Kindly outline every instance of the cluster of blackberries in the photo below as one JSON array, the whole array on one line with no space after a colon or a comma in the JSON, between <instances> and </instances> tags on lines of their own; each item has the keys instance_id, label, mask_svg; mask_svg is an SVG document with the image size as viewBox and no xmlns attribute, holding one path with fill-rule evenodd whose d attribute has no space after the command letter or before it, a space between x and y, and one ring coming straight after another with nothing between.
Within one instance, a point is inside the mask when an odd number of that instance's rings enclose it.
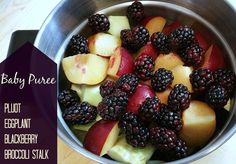
<instances>
[{"instance_id":1,"label":"cluster of blackberries","mask_svg":"<svg viewBox=\"0 0 236 164\"><path fill-rule=\"evenodd\" d=\"M141 105L138 110L138 113L128 112L125 111L128 100L128 95L132 95L135 91L138 84L138 79L136 75L132 74L126 74L122 76L115 82L108 80L103 82L100 87L100 92L104 99L99 103L98 108L98 112L101 117L105 120L119 120L119 126L122 130L125 135L127 142L131 145L135 147L143 147L150 143L154 145L158 148L158 151L166 151L171 152L176 151L177 141L181 140L177 137L177 133L181 130L183 124L182 119L181 112L189 106L191 96L186 87L181 84L175 86L171 92L168 101L168 105L161 104L159 98L155 96L153 97L147 97L145 101ZM181 157L186 156L187 152L186 145L182 144L185 146L182 150L186 150L183 152L176 152L175 154L179 153ZM179 142L184 143L182 140ZM177 156L174 158L177 159Z\"/></svg>"},{"instance_id":2,"label":"cluster of blackberries","mask_svg":"<svg viewBox=\"0 0 236 164\"><path fill-rule=\"evenodd\" d=\"M97 108L98 110L99 115L105 120L119 120L120 118L125 112L126 107L128 103L128 96L133 94L138 84L138 78L133 74L126 74L122 76L115 82L108 80L103 82L100 87L100 94L101 94L103 98L101 102L99 103Z\"/></svg>"},{"instance_id":3,"label":"cluster of blackberries","mask_svg":"<svg viewBox=\"0 0 236 164\"><path fill-rule=\"evenodd\" d=\"M87 102L80 102L80 99L78 95L75 90L67 89L69 90L64 90L58 94L58 101L60 104L62 109L64 109L62 114L64 119L70 123L73 124L87 124L95 120L97 115L97 108L94 106L93 106Z\"/></svg>"},{"instance_id":4,"label":"cluster of blackberries","mask_svg":"<svg viewBox=\"0 0 236 164\"><path fill-rule=\"evenodd\" d=\"M187 155L187 148L184 141L178 138L178 133L182 128L183 125L181 113L184 109L188 108L190 101L191 97L187 87L181 84L175 86L171 92L168 101L168 105L161 104L159 98L155 96L153 97L147 97L145 101L141 104L137 112L137 113L130 112L126 112L126 108L128 101L128 95L131 96L135 91L138 84L138 77L134 74L124 74L116 81L107 80L102 83L100 87L100 92L104 99L99 103L98 108L98 112L101 117L105 120L119 120L119 126L125 135L127 142L131 145L135 147L145 147L149 143L157 147L157 150L161 152L167 152L172 153L172 159L176 159L184 157ZM160 74L166 74L171 73L164 70L160 70ZM176 146L182 147L181 150L185 151L177 151ZM167 85L168 81L163 84ZM184 143L180 144L177 143Z\"/></svg>"},{"instance_id":5,"label":"cluster of blackberries","mask_svg":"<svg viewBox=\"0 0 236 164\"><path fill-rule=\"evenodd\" d=\"M151 37L151 41L154 47L159 50L160 53L167 54L174 51L178 54L187 66L192 66L197 67L202 63L204 55L205 52L203 48L200 47L195 36L194 30L189 27L185 26L180 26L168 35L162 32L158 32L154 33Z\"/></svg>"},{"instance_id":6,"label":"cluster of blackberries","mask_svg":"<svg viewBox=\"0 0 236 164\"><path fill-rule=\"evenodd\" d=\"M149 38L149 33L147 29L145 27L141 26L135 26L135 27L130 30L131 29L126 29L121 31L120 35L122 42L122 46L133 52L137 51L139 49L145 45L148 42ZM135 24L140 22L144 17L144 7L141 2L137 1L134 1L127 9L127 15L130 21L131 22L135 23Z\"/></svg>"},{"instance_id":7,"label":"cluster of blackberries","mask_svg":"<svg viewBox=\"0 0 236 164\"><path fill-rule=\"evenodd\" d=\"M119 126L126 137L127 143L135 147L145 147L148 143L152 145L157 148L157 152L161 153L170 154L170 156L164 160L174 160L186 157L188 153L188 149L184 141L178 137L178 133L182 128L183 124L182 119L181 112L176 112L171 110L167 105L161 104L160 100L156 97L148 97L142 104L139 109L137 113L128 112L123 115L119 121Z\"/></svg>"},{"instance_id":8,"label":"cluster of blackberries","mask_svg":"<svg viewBox=\"0 0 236 164\"><path fill-rule=\"evenodd\" d=\"M122 30L121 33L121 37L123 46L128 49L134 51L138 50L140 48L146 44L149 39L149 35L148 31L145 27L141 26L137 26L130 30ZM88 25L94 33L95 32L107 32L110 28L110 24L109 20L107 16L103 14L93 14L95 15L91 15L88 19ZM89 53L88 42L88 41L84 36L78 35L73 35L69 43L68 49L69 48L70 55L83 54ZM133 4L128 7L127 11L127 15L130 20L136 22L136 23L141 21L144 17L144 8L141 2L135 1Z\"/></svg>"},{"instance_id":9,"label":"cluster of blackberries","mask_svg":"<svg viewBox=\"0 0 236 164\"><path fill-rule=\"evenodd\" d=\"M148 55L144 54L145 55L141 55L136 58L134 63L135 67L134 72L139 79L144 81L149 80L151 80L151 85L153 89L157 92L161 92L171 85L174 78L172 72L163 68L157 69L159 70L154 71L154 61L152 57Z\"/></svg>"},{"instance_id":10,"label":"cluster of blackberries","mask_svg":"<svg viewBox=\"0 0 236 164\"><path fill-rule=\"evenodd\" d=\"M73 35L69 43L68 48L70 55L83 54L85 54L89 53L88 41L85 37L78 34L77 35ZM109 20L106 15L102 14L93 14L95 15L91 15L88 19L88 25L94 33L95 32L106 32L108 31L110 27L110 23Z\"/></svg>"},{"instance_id":11,"label":"cluster of blackberries","mask_svg":"<svg viewBox=\"0 0 236 164\"><path fill-rule=\"evenodd\" d=\"M194 70L190 75L190 81L192 85L194 91L198 93L204 93L205 95L206 102L214 108L221 108L225 106L231 94L233 93L235 85L236 78L235 74L231 71L226 69L217 69L216 71L212 71L208 69L204 69L202 68L200 69Z\"/></svg>"},{"instance_id":12,"label":"cluster of blackberries","mask_svg":"<svg viewBox=\"0 0 236 164\"><path fill-rule=\"evenodd\" d=\"M63 118L71 124L86 124L95 120L97 113L101 116L103 120L119 120L119 126L124 134L128 143L135 147L144 147L149 143L153 145L157 148L157 151L171 153L172 155L170 159L177 159L185 157L187 154L187 148L185 142L178 138L178 132L181 130L182 126L181 110L185 109L188 103L187 99L189 95L184 86L180 85L176 85L169 97L170 104L174 102L177 102L178 109L173 109L168 106L161 103L158 97L149 97L143 102L139 108L138 113L125 112L129 96L134 93L139 82L135 74L125 74L116 81L107 80L102 83L100 87L100 92L103 98L97 108L85 102L81 102L76 92L72 90L65 90L60 93L58 97L58 100L61 106L66 109L63 112ZM179 101L180 97L185 97L187 102Z\"/></svg>"}]
</instances>

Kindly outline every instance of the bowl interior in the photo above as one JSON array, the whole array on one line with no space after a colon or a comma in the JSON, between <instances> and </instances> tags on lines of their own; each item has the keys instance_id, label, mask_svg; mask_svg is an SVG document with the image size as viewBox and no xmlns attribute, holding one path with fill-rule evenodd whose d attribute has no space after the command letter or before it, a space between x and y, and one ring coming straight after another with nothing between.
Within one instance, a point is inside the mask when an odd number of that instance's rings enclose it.
<instances>
[{"instance_id":1,"label":"bowl interior","mask_svg":"<svg viewBox=\"0 0 236 164\"><path fill-rule=\"evenodd\" d=\"M208 42L213 44L218 44L224 53L226 62L227 60L227 65L233 69L234 65L235 58L230 47L227 43L226 40L218 30L205 19L193 12L193 11L175 4L171 3L152 1L144 1L143 3L145 7L145 13L150 16L157 15L165 17L168 21L167 24L177 20L183 24L191 26L196 31L201 32ZM66 78L60 63L63 57L68 56L66 49L70 39L75 34L79 33L87 37L93 35L87 25L87 20L88 16L96 12L101 13L108 15L126 15L126 9L130 2L120 3L100 10L96 10L96 8L78 21L75 21L77 18L72 15L66 15L70 17L69 22L74 20L74 29L68 30L66 26L60 28L64 28L70 32L65 33L64 37L63 42L59 47L54 59L58 64L58 78L59 82L58 89L60 91L70 87L70 84ZM193 155L195 157L189 157L179 162L187 162L205 155L213 150L212 145L215 142L219 140L228 124L233 116L233 113L235 113L233 106L235 106L234 99L231 102L231 111L229 112L217 113L217 117L221 118L216 132L214 136L210 142L203 148ZM60 123L65 129L69 138L75 143L82 147L81 141L77 138L83 138L84 133L78 132L72 132L64 121L61 116L61 110L58 104L58 119ZM93 158L93 155L90 154L85 151L82 153ZM94 6L99 5L93 0ZM100 162L99 158L94 158L94 159ZM215 150L219 145L214 148Z\"/></svg>"}]
</instances>

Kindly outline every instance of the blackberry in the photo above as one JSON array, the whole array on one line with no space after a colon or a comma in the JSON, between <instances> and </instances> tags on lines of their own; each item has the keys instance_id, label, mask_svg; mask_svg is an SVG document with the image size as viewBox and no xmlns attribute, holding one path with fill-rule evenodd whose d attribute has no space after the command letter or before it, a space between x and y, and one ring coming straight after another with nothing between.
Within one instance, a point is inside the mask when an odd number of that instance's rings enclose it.
<instances>
[{"instance_id":1,"label":"blackberry","mask_svg":"<svg viewBox=\"0 0 236 164\"><path fill-rule=\"evenodd\" d=\"M143 80L149 80L152 76L152 74L154 70L154 61L152 57L147 55L142 55L138 57L137 57L135 61L135 69L134 71L138 78L142 79Z\"/></svg>"},{"instance_id":2,"label":"blackberry","mask_svg":"<svg viewBox=\"0 0 236 164\"><path fill-rule=\"evenodd\" d=\"M135 48L136 50L141 48L142 47L148 42L149 38L149 33L147 29L145 27L141 26L137 26L132 29L132 30L134 42Z\"/></svg>"},{"instance_id":3,"label":"blackberry","mask_svg":"<svg viewBox=\"0 0 236 164\"><path fill-rule=\"evenodd\" d=\"M134 2L129 6L128 5L127 11L127 15L129 19L134 21L135 22L140 22L144 17L144 7L141 2L136 1Z\"/></svg>"},{"instance_id":4,"label":"blackberry","mask_svg":"<svg viewBox=\"0 0 236 164\"><path fill-rule=\"evenodd\" d=\"M168 97L168 106L170 110L175 111L179 111L184 110L188 108L190 104L191 95L187 88L187 87L182 84L176 84L170 93Z\"/></svg>"},{"instance_id":5,"label":"blackberry","mask_svg":"<svg viewBox=\"0 0 236 164\"><path fill-rule=\"evenodd\" d=\"M92 31L97 32L104 32L108 31L110 27L110 23L106 15L102 14L95 14L93 15L88 18L88 24L92 30Z\"/></svg>"},{"instance_id":6,"label":"blackberry","mask_svg":"<svg viewBox=\"0 0 236 164\"><path fill-rule=\"evenodd\" d=\"M126 29L121 31L121 38L123 47L124 47L132 51L136 51L142 47L148 42L149 38L149 33L147 29L145 27L141 26L137 26L131 29L132 30L128 30Z\"/></svg>"},{"instance_id":7,"label":"blackberry","mask_svg":"<svg viewBox=\"0 0 236 164\"><path fill-rule=\"evenodd\" d=\"M59 93L58 98L58 100L60 104L63 108L67 108L75 104L80 102L80 99L76 91L69 89L67 90L63 90L63 91Z\"/></svg>"},{"instance_id":8,"label":"blackberry","mask_svg":"<svg viewBox=\"0 0 236 164\"><path fill-rule=\"evenodd\" d=\"M84 37L80 35L73 35L71 39L70 38L69 46L69 50L71 54L72 55L81 54L85 54L89 53L88 42L88 40Z\"/></svg>"},{"instance_id":9,"label":"blackberry","mask_svg":"<svg viewBox=\"0 0 236 164\"><path fill-rule=\"evenodd\" d=\"M148 128L147 128L143 126L136 126L138 127L133 127L133 132L131 133L127 133L126 135L126 139L127 143L133 146L134 147L144 147L146 146L148 142L149 136Z\"/></svg>"},{"instance_id":10,"label":"blackberry","mask_svg":"<svg viewBox=\"0 0 236 164\"><path fill-rule=\"evenodd\" d=\"M138 111L140 118L144 121L149 122L153 120L153 116L155 115L155 112L159 112L160 108L160 102L159 98L155 96L156 97L153 97L149 98L151 97L146 98L146 99L139 108L139 111Z\"/></svg>"},{"instance_id":11,"label":"blackberry","mask_svg":"<svg viewBox=\"0 0 236 164\"><path fill-rule=\"evenodd\" d=\"M207 103L213 107L214 108L221 108L225 106L226 105L229 98L228 92L225 88L220 85L214 85L209 88L209 89L206 93L206 99Z\"/></svg>"},{"instance_id":12,"label":"blackberry","mask_svg":"<svg viewBox=\"0 0 236 164\"><path fill-rule=\"evenodd\" d=\"M159 111L154 113L153 116L152 121L155 123L159 124L160 120L161 116L160 118L160 111L165 110L165 111L169 110L167 105L162 103L161 102Z\"/></svg>"},{"instance_id":13,"label":"blackberry","mask_svg":"<svg viewBox=\"0 0 236 164\"><path fill-rule=\"evenodd\" d=\"M120 37L122 41L122 46L128 49L128 50L132 50L135 46L133 42L133 35L131 30L129 29L123 29L125 30L121 30L120 35Z\"/></svg>"},{"instance_id":14,"label":"blackberry","mask_svg":"<svg viewBox=\"0 0 236 164\"><path fill-rule=\"evenodd\" d=\"M175 160L180 159L186 157L188 152L188 148L185 142L186 141L180 140L182 139L177 139L176 144L176 145L173 149L172 148L170 152L168 152L169 155L168 156L170 160Z\"/></svg>"},{"instance_id":15,"label":"blackberry","mask_svg":"<svg viewBox=\"0 0 236 164\"><path fill-rule=\"evenodd\" d=\"M180 50L179 51L178 53L183 61L184 61L185 65L190 66L198 67L202 62L204 57L205 52L199 45L195 45L195 44L189 47L185 48L184 48Z\"/></svg>"},{"instance_id":16,"label":"blackberry","mask_svg":"<svg viewBox=\"0 0 236 164\"><path fill-rule=\"evenodd\" d=\"M141 125L140 124L140 121L138 117L135 113L131 112L128 112L124 113L124 114L119 121L118 125L124 133L131 133L133 129L132 128L132 127L137 126Z\"/></svg>"},{"instance_id":17,"label":"blackberry","mask_svg":"<svg viewBox=\"0 0 236 164\"><path fill-rule=\"evenodd\" d=\"M236 83L236 77L234 73L235 72L230 71L232 70L223 69L219 69L217 70L213 73L214 79L216 83L221 85L225 87L229 92L230 94L233 91Z\"/></svg>"},{"instance_id":18,"label":"blackberry","mask_svg":"<svg viewBox=\"0 0 236 164\"><path fill-rule=\"evenodd\" d=\"M176 29L172 32L171 31L170 38L170 45L172 49L176 50L181 48L185 48L189 46L193 43L195 39L195 35L193 30L189 27L185 26L181 27L180 27Z\"/></svg>"},{"instance_id":19,"label":"blackberry","mask_svg":"<svg viewBox=\"0 0 236 164\"><path fill-rule=\"evenodd\" d=\"M161 53L167 54L172 51L171 50L169 43L169 37L163 33L161 32L155 32L157 33L153 33L151 37L151 42L154 47Z\"/></svg>"},{"instance_id":20,"label":"blackberry","mask_svg":"<svg viewBox=\"0 0 236 164\"><path fill-rule=\"evenodd\" d=\"M174 78L174 77L171 71L165 69L165 68L162 68L158 69L158 70L154 72L153 77L151 79L151 85L153 89L157 92L161 92L165 90L167 87L171 85Z\"/></svg>"},{"instance_id":21,"label":"blackberry","mask_svg":"<svg viewBox=\"0 0 236 164\"><path fill-rule=\"evenodd\" d=\"M164 152L168 151L172 149L176 146L176 143L177 137L174 131L168 129L163 127L152 127L154 128L150 128L149 132L150 138L150 142L155 146L156 146L159 151Z\"/></svg>"},{"instance_id":22,"label":"blackberry","mask_svg":"<svg viewBox=\"0 0 236 164\"><path fill-rule=\"evenodd\" d=\"M125 92L129 95L132 95L133 94L135 90L138 85L138 77L136 75L132 74L128 73L130 74L125 74L120 77L115 83L115 87L116 89L120 89Z\"/></svg>"},{"instance_id":23,"label":"blackberry","mask_svg":"<svg viewBox=\"0 0 236 164\"><path fill-rule=\"evenodd\" d=\"M100 95L103 97L110 95L113 91L114 89L115 82L111 80L107 80L101 84L100 87Z\"/></svg>"},{"instance_id":24,"label":"blackberry","mask_svg":"<svg viewBox=\"0 0 236 164\"><path fill-rule=\"evenodd\" d=\"M135 114L131 112L128 112L123 115L119 123L119 127L125 132L127 143L133 146L134 147L144 147L147 145L149 137L149 132L147 128L146 128Z\"/></svg>"},{"instance_id":25,"label":"blackberry","mask_svg":"<svg viewBox=\"0 0 236 164\"><path fill-rule=\"evenodd\" d=\"M124 112L128 102L128 97L126 93L120 90L116 90L116 91L112 93L113 94L107 96L99 103L97 108L98 110L98 114L105 120L118 120L120 117Z\"/></svg>"},{"instance_id":26,"label":"blackberry","mask_svg":"<svg viewBox=\"0 0 236 164\"><path fill-rule=\"evenodd\" d=\"M172 130L176 131L180 131L182 128L183 124L182 120L181 115L182 114L171 111L168 109L167 105L163 104L162 103L159 114L158 113L158 117L156 117L156 121L160 126L165 127Z\"/></svg>"},{"instance_id":27,"label":"blackberry","mask_svg":"<svg viewBox=\"0 0 236 164\"><path fill-rule=\"evenodd\" d=\"M96 107L93 106L86 102L81 102L83 103L77 103L73 105L66 109L63 113L63 118L67 121L73 124L87 124L95 120L97 115L97 111Z\"/></svg>"},{"instance_id":28,"label":"blackberry","mask_svg":"<svg viewBox=\"0 0 236 164\"><path fill-rule=\"evenodd\" d=\"M207 69L199 68L201 69L195 70L190 74L190 81L192 85L194 91L197 92L202 92L206 90L214 81L213 74L211 70Z\"/></svg>"}]
</instances>

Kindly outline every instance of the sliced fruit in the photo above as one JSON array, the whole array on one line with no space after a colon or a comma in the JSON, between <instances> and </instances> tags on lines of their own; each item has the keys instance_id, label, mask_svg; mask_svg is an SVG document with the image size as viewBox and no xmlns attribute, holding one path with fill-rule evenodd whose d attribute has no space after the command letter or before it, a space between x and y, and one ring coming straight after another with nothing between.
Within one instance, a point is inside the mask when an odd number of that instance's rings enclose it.
<instances>
[{"instance_id":1,"label":"sliced fruit","mask_svg":"<svg viewBox=\"0 0 236 164\"><path fill-rule=\"evenodd\" d=\"M152 97L155 96L155 92L147 85L143 84L139 84L136 89L133 95L129 97L128 105L127 106L126 110L127 112L131 112L138 113L138 110L143 101L146 101L144 100L148 97Z\"/></svg>"},{"instance_id":2,"label":"sliced fruit","mask_svg":"<svg viewBox=\"0 0 236 164\"><path fill-rule=\"evenodd\" d=\"M99 90L100 85L89 86L87 85L83 85L82 88L83 94L81 98L82 101L86 101L90 103L92 105L97 106L99 103L100 102L102 101L102 98L100 94L100 88Z\"/></svg>"},{"instance_id":3,"label":"sliced fruit","mask_svg":"<svg viewBox=\"0 0 236 164\"><path fill-rule=\"evenodd\" d=\"M134 69L134 62L132 56L126 49L122 47L118 47L114 52L114 53L110 58L107 74L113 77L113 78L117 78L123 75L128 73L132 73Z\"/></svg>"},{"instance_id":4,"label":"sliced fruit","mask_svg":"<svg viewBox=\"0 0 236 164\"><path fill-rule=\"evenodd\" d=\"M81 85L76 84L72 84L71 87L72 90L76 91L80 98L82 97L82 93L83 94Z\"/></svg>"},{"instance_id":5,"label":"sliced fruit","mask_svg":"<svg viewBox=\"0 0 236 164\"><path fill-rule=\"evenodd\" d=\"M227 103L224 107L224 109L227 109L225 110L230 111L231 101L231 99L229 99Z\"/></svg>"},{"instance_id":6,"label":"sliced fruit","mask_svg":"<svg viewBox=\"0 0 236 164\"><path fill-rule=\"evenodd\" d=\"M102 119L100 116L97 116L96 120L88 124L83 125L79 124L73 125L73 129L78 130L84 131L88 131L96 122Z\"/></svg>"},{"instance_id":7,"label":"sliced fruit","mask_svg":"<svg viewBox=\"0 0 236 164\"><path fill-rule=\"evenodd\" d=\"M151 80L147 80L145 81L140 81L141 84L145 84L146 85L151 86Z\"/></svg>"},{"instance_id":8,"label":"sliced fruit","mask_svg":"<svg viewBox=\"0 0 236 164\"><path fill-rule=\"evenodd\" d=\"M115 36L120 37L120 34L121 30L126 29L130 29L129 21L128 20L127 16L110 16L108 17L110 24L110 29L108 30L108 34L109 33Z\"/></svg>"},{"instance_id":9,"label":"sliced fruit","mask_svg":"<svg viewBox=\"0 0 236 164\"><path fill-rule=\"evenodd\" d=\"M150 35L150 36L155 32L161 32L163 29L166 23L166 19L160 16L155 16L157 17L154 17L148 21L147 22L145 26L148 30Z\"/></svg>"},{"instance_id":10,"label":"sliced fruit","mask_svg":"<svg viewBox=\"0 0 236 164\"><path fill-rule=\"evenodd\" d=\"M225 61L223 54L221 50L217 45L213 44L214 45L211 45L208 49L205 54L205 58L203 63L201 67L202 68L210 69L210 70L214 71L219 68L224 68L225 66L224 60Z\"/></svg>"},{"instance_id":11,"label":"sliced fruit","mask_svg":"<svg viewBox=\"0 0 236 164\"><path fill-rule=\"evenodd\" d=\"M99 83L105 79L108 66L108 59L92 54L77 54L79 55L70 56L63 59L62 62L63 69L68 80L73 83L78 84L85 84L92 85L97 84Z\"/></svg>"},{"instance_id":12,"label":"sliced fruit","mask_svg":"<svg viewBox=\"0 0 236 164\"><path fill-rule=\"evenodd\" d=\"M71 128L73 129L71 129L72 131L79 140L80 141L83 143L84 139L86 135L87 131L83 131Z\"/></svg>"},{"instance_id":13,"label":"sliced fruit","mask_svg":"<svg viewBox=\"0 0 236 164\"><path fill-rule=\"evenodd\" d=\"M156 16L149 16L145 17L143 20L142 18L141 24L142 26L146 26L146 25L151 19L155 17Z\"/></svg>"},{"instance_id":14,"label":"sliced fruit","mask_svg":"<svg viewBox=\"0 0 236 164\"><path fill-rule=\"evenodd\" d=\"M156 92L156 96L160 99L161 103L166 104L167 104L168 100L168 97L172 89L171 88L167 88L165 91L161 92Z\"/></svg>"},{"instance_id":15,"label":"sliced fruit","mask_svg":"<svg viewBox=\"0 0 236 164\"><path fill-rule=\"evenodd\" d=\"M176 22L173 22L170 24L164 27L163 31L162 32L166 34L167 35L168 35L174 30L181 26L181 23L178 21L174 21Z\"/></svg>"},{"instance_id":16,"label":"sliced fruit","mask_svg":"<svg viewBox=\"0 0 236 164\"><path fill-rule=\"evenodd\" d=\"M189 108L184 111L183 114L183 126L181 131L180 132L180 137L186 142L188 146L193 147L200 147L207 143L207 142L212 136L215 130L216 126L216 115L213 109L205 103L200 101L192 101L190 104Z\"/></svg>"},{"instance_id":17,"label":"sliced fruit","mask_svg":"<svg viewBox=\"0 0 236 164\"><path fill-rule=\"evenodd\" d=\"M148 42L147 44L138 51L138 53L137 58L139 56L146 55L151 56L153 59L155 61L157 57L159 54L159 53L156 48L154 48L152 44L150 43L152 42Z\"/></svg>"},{"instance_id":18,"label":"sliced fruit","mask_svg":"<svg viewBox=\"0 0 236 164\"><path fill-rule=\"evenodd\" d=\"M106 154L116 142L118 138L119 132L120 131L118 127L118 121L107 121L101 120L97 122L89 129L89 130L84 140L84 148L88 150L97 155L102 156Z\"/></svg>"},{"instance_id":19,"label":"sliced fruit","mask_svg":"<svg viewBox=\"0 0 236 164\"><path fill-rule=\"evenodd\" d=\"M117 142L108 152L108 154L111 158L120 162L135 164L146 164L146 163L151 157L155 150L156 149L152 146L148 145L144 148L135 148L128 144L126 141L125 137L121 137Z\"/></svg>"},{"instance_id":20,"label":"sliced fruit","mask_svg":"<svg viewBox=\"0 0 236 164\"><path fill-rule=\"evenodd\" d=\"M100 84L98 85L89 86L87 85L82 85L72 84L71 87L71 89L76 91L80 98L82 102L85 101L89 103L94 106L97 106L100 101L101 103L102 99L102 98L100 94L100 88L99 90Z\"/></svg>"},{"instance_id":21,"label":"sliced fruit","mask_svg":"<svg viewBox=\"0 0 236 164\"><path fill-rule=\"evenodd\" d=\"M200 47L202 48L206 51L208 49L209 45L203 35L199 32L196 32L195 30L195 37L197 40Z\"/></svg>"},{"instance_id":22,"label":"sliced fruit","mask_svg":"<svg viewBox=\"0 0 236 164\"><path fill-rule=\"evenodd\" d=\"M172 88L177 84L181 84L185 85L188 89L188 91L192 93L193 91L189 76L192 72L194 70L190 67L185 66L181 65L179 65L175 67L171 70L173 74L174 78L174 79L171 86Z\"/></svg>"},{"instance_id":23,"label":"sliced fruit","mask_svg":"<svg viewBox=\"0 0 236 164\"><path fill-rule=\"evenodd\" d=\"M98 33L88 38L89 49L91 53L100 55L101 56L111 56L114 52L116 48L121 46L121 42L120 38L109 34L103 33Z\"/></svg>"},{"instance_id":24,"label":"sliced fruit","mask_svg":"<svg viewBox=\"0 0 236 164\"><path fill-rule=\"evenodd\" d=\"M155 63L155 70L159 69L160 68L164 68L168 70L170 70L174 68L174 67L178 65L182 65L184 64L180 57L176 54L171 52L172 53L166 54L161 54L156 58Z\"/></svg>"}]
</instances>

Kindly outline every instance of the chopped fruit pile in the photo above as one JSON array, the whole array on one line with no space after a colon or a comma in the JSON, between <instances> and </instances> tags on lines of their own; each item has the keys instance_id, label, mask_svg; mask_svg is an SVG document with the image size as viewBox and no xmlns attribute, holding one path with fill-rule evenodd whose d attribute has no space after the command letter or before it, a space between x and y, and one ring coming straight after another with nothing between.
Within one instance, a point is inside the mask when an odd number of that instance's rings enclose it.
<instances>
[{"instance_id":1,"label":"chopped fruit pile","mask_svg":"<svg viewBox=\"0 0 236 164\"><path fill-rule=\"evenodd\" d=\"M62 66L67 79L72 83L71 88L61 91L58 96L58 101L62 109L62 115L64 119L73 130L86 131L86 135L83 142L84 148L100 156L107 154L115 160L122 162L146 163L150 159L169 161L177 160L186 157L206 145L213 136L216 129L217 114L227 104L229 110L229 101L233 94L236 83L235 73L226 67L224 56L219 47L215 44L209 45L201 34L197 30L187 26L183 26L178 20L172 23L160 16L146 17L142 3L136 0L127 9L127 16L118 16L99 14L92 15L88 19L88 24L93 34L88 39L79 34L73 36L68 45L70 55L62 60Z\"/></svg>"}]
</instances>

